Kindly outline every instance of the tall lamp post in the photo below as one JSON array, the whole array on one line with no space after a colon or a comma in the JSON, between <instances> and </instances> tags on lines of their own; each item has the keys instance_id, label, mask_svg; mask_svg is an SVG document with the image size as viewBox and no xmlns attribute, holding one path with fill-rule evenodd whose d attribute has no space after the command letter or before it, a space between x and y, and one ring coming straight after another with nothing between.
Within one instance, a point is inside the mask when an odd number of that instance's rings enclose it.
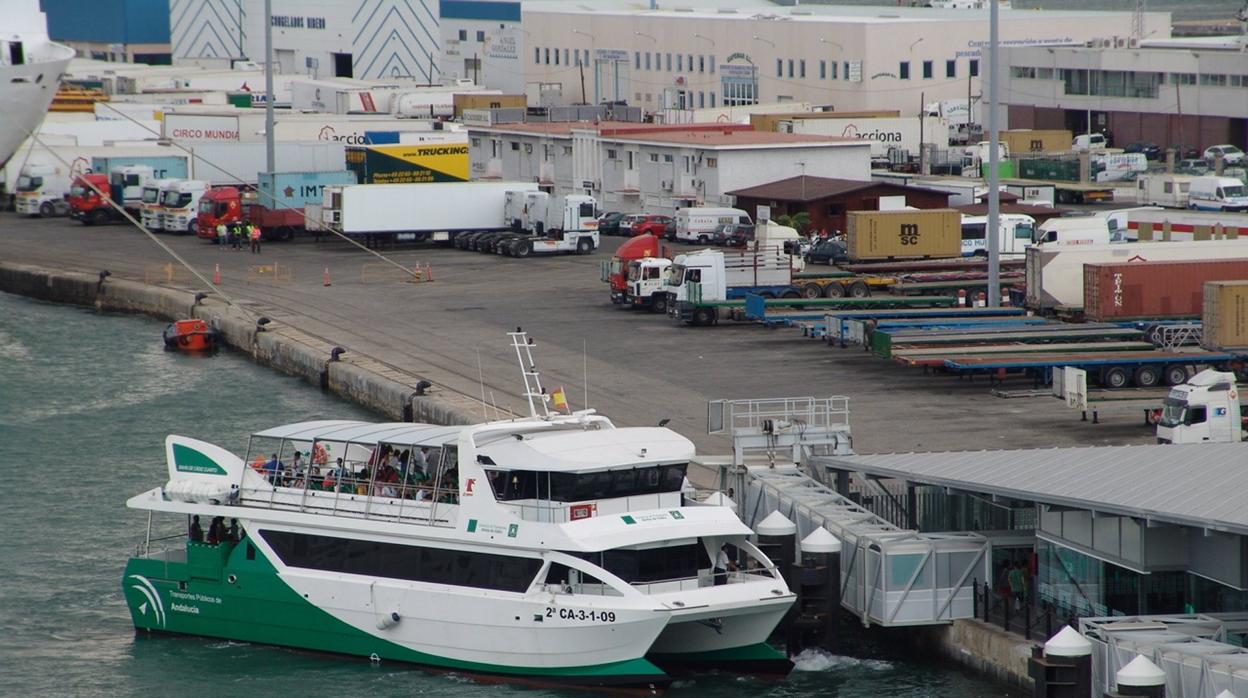
<instances>
[{"instance_id":1,"label":"tall lamp post","mask_svg":"<svg viewBox=\"0 0 1248 698\"><path fill-rule=\"evenodd\" d=\"M999 185L999 164L1000 159L998 106L999 98L998 86L999 60L999 2L991 1L989 14L990 34L989 42L988 129L989 159L987 241L988 255L988 291L987 306L998 307L1000 303L999 248L999 208L1000 204Z\"/></svg>"}]
</instances>

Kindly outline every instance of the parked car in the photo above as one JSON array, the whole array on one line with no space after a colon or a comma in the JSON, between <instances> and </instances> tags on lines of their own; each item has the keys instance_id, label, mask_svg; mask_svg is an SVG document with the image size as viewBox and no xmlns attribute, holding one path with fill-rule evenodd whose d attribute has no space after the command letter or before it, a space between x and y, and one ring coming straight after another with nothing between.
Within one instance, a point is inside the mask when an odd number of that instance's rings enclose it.
<instances>
[{"instance_id":1,"label":"parked car","mask_svg":"<svg viewBox=\"0 0 1248 698\"><path fill-rule=\"evenodd\" d=\"M744 247L750 242L754 240L755 230L755 224L746 224L736 223L725 225L726 240L725 245L732 247Z\"/></svg>"},{"instance_id":2,"label":"parked car","mask_svg":"<svg viewBox=\"0 0 1248 698\"><path fill-rule=\"evenodd\" d=\"M1157 160L1162 157L1163 151L1157 144L1149 142L1135 142L1127 145L1124 149L1124 153L1140 153L1144 154L1147 160Z\"/></svg>"},{"instance_id":3,"label":"parked car","mask_svg":"<svg viewBox=\"0 0 1248 698\"><path fill-rule=\"evenodd\" d=\"M724 224L717 227L712 233L710 239L710 243L717 246L723 246L727 244L729 237L731 228L733 224Z\"/></svg>"},{"instance_id":4,"label":"parked car","mask_svg":"<svg viewBox=\"0 0 1248 698\"><path fill-rule=\"evenodd\" d=\"M1191 159L1199 159L1203 156L1201 149L1191 145L1176 144L1168 147L1167 150L1176 150L1176 160Z\"/></svg>"},{"instance_id":5,"label":"parked car","mask_svg":"<svg viewBox=\"0 0 1248 698\"><path fill-rule=\"evenodd\" d=\"M1206 149L1203 154L1203 159L1207 162L1211 164L1215 162L1218 155L1221 154L1223 163L1227 165L1239 165L1243 163L1244 159L1244 152L1239 148L1233 145L1226 144L1212 146Z\"/></svg>"},{"instance_id":6,"label":"parked car","mask_svg":"<svg viewBox=\"0 0 1248 698\"><path fill-rule=\"evenodd\" d=\"M646 214L641 216L631 224L630 235L637 236L649 233L657 236L662 235L668 224L675 221L671 216L652 214Z\"/></svg>"},{"instance_id":7,"label":"parked car","mask_svg":"<svg viewBox=\"0 0 1248 698\"><path fill-rule=\"evenodd\" d=\"M643 214L627 214L622 216L618 223L618 235L631 236L632 234L632 225L643 218Z\"/></svg>"},{"instance_id":8,"label":"parked car","mask_svg":"<svg viewBox=\"0 0 1248 698\"><path fill-rule=\"evenodd\" d=\"M1185 159L1179 161L1176 165L1176 174L1204 175L1211 171L1207 162L1202 159Z\"/></svg>"},{"instance_id":9,"label":"parked car","mask_svg":"<svg viewBox=\"0 0 1248 698\"><path fill-rule=\"evenodd\" d=\"M625 214L618 212L608 212L599 217L598 222L598 230L601 235L618 235L620 221Z\"/></svg>"},{"instance_id":10,"label":"parked car","mask_svg":"<svg viewBox=\"0 0 1248 698\"><path fill-rule=\"evenodd\" d=\"M845 242L839 239L825 238L814 243L803 255L804 260L809 264L818 263L830 265L842 263L848 261Z\"/></svg>"}]
</instances>

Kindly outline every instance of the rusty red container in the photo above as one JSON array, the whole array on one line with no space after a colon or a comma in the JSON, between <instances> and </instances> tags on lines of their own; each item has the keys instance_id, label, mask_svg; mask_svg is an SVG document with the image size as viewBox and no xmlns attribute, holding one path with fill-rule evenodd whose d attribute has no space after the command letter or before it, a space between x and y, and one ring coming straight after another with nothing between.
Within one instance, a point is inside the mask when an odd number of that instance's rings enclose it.
<instances>
[{"instance_id":1,"label":"rusty red container","mask_svg":"<svg viewBox=\"0 0 1248 698\"><path fill-rule=\"evenodd\" d=\"M1084 315L1088 320L1099 321L1156 318L1201 318L1204 282L1211 281L1248 280L1248 259L1219 259L1211 260L1133 262L1088 264L1084 265Z\"/></svg>"}]
</instances>

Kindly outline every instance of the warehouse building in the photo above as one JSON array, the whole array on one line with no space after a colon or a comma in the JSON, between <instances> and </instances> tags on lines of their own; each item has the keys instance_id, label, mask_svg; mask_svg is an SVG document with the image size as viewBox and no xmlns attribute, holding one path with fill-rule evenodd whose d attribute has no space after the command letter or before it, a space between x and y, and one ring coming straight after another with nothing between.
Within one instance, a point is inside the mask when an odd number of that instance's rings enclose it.
<instances>
[{"instance_id":1,"label":"warehouse building","mask_svg":"<svg viewBox=\"0 0 1248 698\"><path fill-rule=\"evenodd\" d=\"M904 116L917 114L921 97L929 102L978 96L981 49L988 41L987 10L854 6L781 6L743 1L706 10L675 6L669 9L639 10L620 4L533 2L522 5L526 47L523 59L526 83L559 83L565 99L593 102L620 100L654 111L676 111L767 102L794 101L833 106L837 111L900 110ZM1065 46L1132 36L1133 14L1124 12L1002 10L999 15L1003 46ZM1142 35L1170 36L1170 13L1143 13Z\"/></svg>"},{"instance_id":2,"label":"warehouse building","mask_svg":"<svg viewBox=\"0 0 1248 698\"><path fill-rule=\"evenodd\" d=\"M441 0L440 4L442 50L441 54L440 77L444 80L466 79L484 87L500 90L508 94L522 94L524 90L524 71L520 59L523 54L525 34L520 30L521 14L519 2L498 2L486 0Z\"/></svg>"},{"instance_id":3,"label":"warehouse building","mask_svg":"<svg viewBox=\"0 0 1248 698\"><path fill-rule=\"evenodd\" d=\"M47 16L49 37L75 49L80 57L112 62L135 62L166 66L170 62L169 0L94 0L89 11L84 11L84 3L73 0L41 0L40 6Z\"/></svg>"},{"instance_id":4,"label":"warehouse building","mask_svg":"<svg viewBox=\"0 0 1248 698\"><path fill-rule=\"evenodd\" d=\"M1086 47L1010 48L1002 52L1002 64L1008 67L1008 79L1002 80L1002 103L1007 105L1009 128L1067 129L1077 133L1087 133L1089 114L1093 131L1107 133L1119 147L1135 141L1203 148L1226 143L1248 147L1248 57L1241 37L1223 38L1124 42Z\"/></svg>"},{"instance_id":5,"label":"warehouse building","mask_svg":"<svg viewBox=\"0 0 1248 698\"><path fill-rule=\"evenodd\" d=\"M743 125L670 126L613 122L562 122L558 123L513 123L468 127L473 179L535 181L554 194L587 193L596 197L604 210L673 213L677 208L700 205L732 205L731 191L805 173L867 181L870 175L869 144L853 139L760 132Z\"/></svg>"},{"instance_id":6,"label":"warehouse building","mask_svg":"<svg viewBox=\"0 0 1248 698\"><path fill-rule=\"evenodd\" d=\"M734 197L737 207L752 212L760 206L768 206L772 216L777 217L805 212L809 216L812 230L829 232L847 230L846 213L850 211L873 210L910 207L919 209L948 208L950 193L875 181L862 181L802 175L729 192Z\"/></svg>"}]
</instances>

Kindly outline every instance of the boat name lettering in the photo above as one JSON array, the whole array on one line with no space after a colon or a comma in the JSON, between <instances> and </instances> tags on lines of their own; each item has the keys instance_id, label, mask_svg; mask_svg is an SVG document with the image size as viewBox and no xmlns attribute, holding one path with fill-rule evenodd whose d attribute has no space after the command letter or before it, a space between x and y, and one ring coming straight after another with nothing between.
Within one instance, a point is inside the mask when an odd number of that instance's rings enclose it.
<instances>
[{"instance_id":1,"label":"boat name lettering","mask_svg":"<svg viewBox=\"0 0 1248 698\"><path fill-rule=\"evenodd\" d=\"M171 598L189 601L196 601L206 603L219 604L223 603L221 597L210 596L197 593L190 593L175 591L169 591Z\"/></svg>"},{"instance_id":2,"label":"boat name lettering","mask_svg":"<svg viewBox=\"0 0 1248 698\"><path fill-rule=\"evenodd\" d=\"M197 615L200 613L200 609L196 606L190 606L183 604L174 603L170 606L173 611Z\"/></svg>"},{"instance_id":3,"label":"boat name lettering","mask_svg":"<svg viewBox=\"0 0 1248 698\"><path fill-rule=\"evenodd\" d=\"M467 527L467 533L480 533L504 535L514 538L518 529L518 524L505 525L486 523L471 519Z\"/></svg>"},{"instance_id":4,"label":"boat name lettering","mask_svg":"<svg viewBox=\"0 0 1248 698\"><path fill-rule=\"evenodd\" d=\"M549 618L557 617L564 620L569 620L613 623L617 620L615 612L567 608L560 608L546 607L546 617Z\"/></svg>"},{"instance_id":5,"label":"boat name lettering","mask_svg":"<svg viewBox=\"0 0 1248 698\"><path fill-rule=\"evenodd\" d=\"M640 514L629 515L625 515L621 517L625 524L632 524L644 522L660 521L672 518L667 512L660 513Z\"/></svg>"}]
</instances>

